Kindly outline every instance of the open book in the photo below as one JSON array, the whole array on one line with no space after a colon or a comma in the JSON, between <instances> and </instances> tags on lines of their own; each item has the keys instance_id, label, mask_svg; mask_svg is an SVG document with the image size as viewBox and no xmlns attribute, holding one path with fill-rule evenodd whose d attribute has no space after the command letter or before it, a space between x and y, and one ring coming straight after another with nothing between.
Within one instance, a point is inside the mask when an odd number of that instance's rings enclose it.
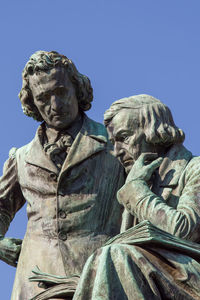
<instances>
[{"instance_id":1,"label":"open book","mask_svg":"<svg viewBox=\"0 0 200 300\"><path fill-rule=\"evenodd\" d=\"M200 259L200 244L179 238L158 228L146 220L144 220L135 226L123 232L108 240L104 246L114 244L121 244L136 245L140 246L144 245L155 246L166 249L171 249L193 257Z\"/></svg>"}]
</instances>

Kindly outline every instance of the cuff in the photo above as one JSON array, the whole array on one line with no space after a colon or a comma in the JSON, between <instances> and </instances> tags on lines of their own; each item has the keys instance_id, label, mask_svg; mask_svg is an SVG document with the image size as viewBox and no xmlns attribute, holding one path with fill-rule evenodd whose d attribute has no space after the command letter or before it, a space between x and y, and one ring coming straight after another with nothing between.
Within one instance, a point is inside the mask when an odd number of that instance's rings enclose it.
<instances>
[{"instance_id":1,"label":"cuff","mask_svg":"<svg viewBox=\"0 0 200 300\"><path fill-rule=\"evenodd\" d=\"M127 183L118 191L117 196L119 203L125 206L128 211L135 215L136 214L136 210L137 204L145 198L147 197L151 197L153 195L155 196L151 191L149 187L145 181L141 179L136 179L138 180L134 180Z\"/></svg>"}]
</instances>

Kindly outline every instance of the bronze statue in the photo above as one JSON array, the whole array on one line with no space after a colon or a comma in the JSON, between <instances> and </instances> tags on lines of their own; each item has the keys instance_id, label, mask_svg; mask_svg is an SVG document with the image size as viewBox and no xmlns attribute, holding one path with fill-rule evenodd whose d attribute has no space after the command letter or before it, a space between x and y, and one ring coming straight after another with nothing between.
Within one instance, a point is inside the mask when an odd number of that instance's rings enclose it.
<instances>
[{"instance_id":1,"label":"bronze statue","mask_svg":"<svg viewBox=\"0 0 200 300\"><path fill-rule=\"evenodd\" d=\"M19 95L24 113L38 121L42 122L37 131L34 139L27 145L19 149L13 148L4 167L3 175L0 180L0 258L11 265L17 265L17 271L12 296L12 300L27 300L32 298L42 290L36 282L28 282L32 270L37 266L44 272L67 277L75 275L79 277L86 260L94 251L102 246L109 238L114 236L120 231L121 215L121 206L116 200L116 193L123 183L123 171L120 165L112 153L112 147L107 138L107 133L104 126L88 118L84 112L90 109L93 96L90 80L78 72L73 62L66 57L55 52L38 51L30 57L23 71L23 85ZM24 240L10 239L4 236L16 212L23 206L27 202L28 225Z\"/></svg>"},{"instance_id":2,"label":"bronze statue","mask_svg":"<svg viewBox=\"0 0 200 300\"><path fill-rule=\"evenodd\" d=\"M200 238L200 157L195 157L183 146L184 132L175 125L170 110L158 100L148 95L137 95L114 102L105 114L105 124L108 130L110 140L114 145L115 153L126 170L127 175L126 184L118 191L118 199L125 209L123 218L121 234L114 238L103 247L97 250L88 260L84 268L76 291L73 300L81 300L90 299L107 300L172 299L179 300L200 299Z\"/></svg>"}]
</instances>

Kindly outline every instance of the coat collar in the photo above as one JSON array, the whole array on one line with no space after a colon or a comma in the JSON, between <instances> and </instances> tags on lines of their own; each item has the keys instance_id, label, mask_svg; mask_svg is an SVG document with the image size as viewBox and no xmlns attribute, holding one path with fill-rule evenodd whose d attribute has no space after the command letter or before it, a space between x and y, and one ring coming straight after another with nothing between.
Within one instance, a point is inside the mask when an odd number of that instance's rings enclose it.
<instances>
[{"instance_id":1,"label":"coat collar","mask_svg":"<svg viewBox=\"0 0 200 300\"><path fill-rule=\"evenodd\" d=\"M82 128L81 129L73 143L68 154L66 159L63 164L61 171L61 173L62 173L72 167L91 156L96 153L101 151L105 149L107 142L107 133L105 127L101 124L97 123L90 119L85 115Z\"/></svg>"},{"instance_id":2,"label":"coat collar","mask_svg":"<svg viewBox=\"0 0 200 300\"><path fill-rule=\"evenodd\" d=\"M183 171L192 157L192 153L185 148L182 144L177 144L172 146L164 158L162 164L160 165L158 173L154 180L155 183L152 189L157 195L161 195L166 201L168 199L172 191L178 184L179 179Z\"/></svg>"},{"instance_id":3,"label":"coat collar","mask_svg":"<svg viewBox=\"0 0 200 300\"><path fill-rule=\"evenodd\" d=\"M107 142L107 133L105 127L101 124L94 121L90 119L84 114L82 128L76 137L73 143L65 161L64 162L60 173L65 171L96 153L105 149ZM39 127L33 140L29 145L27 149L26 160L27 163L46 169L57 174L58 176L58 171L53 163L46 154L42 146L38 135Z\"/></svg>"},{"instance_id":4,"label":"coat collar","mask_svg":"<svg viewBox=\"0 0 200 300\"><path fill-rule=\"evenodd\" d=\"M161 181L160 184L162 186L177 185L180 175L192 157L192 153L185 148L182 144L177 144L172 146L166 155L159 169L159 173Z\"/></svg>"}]
</instances>

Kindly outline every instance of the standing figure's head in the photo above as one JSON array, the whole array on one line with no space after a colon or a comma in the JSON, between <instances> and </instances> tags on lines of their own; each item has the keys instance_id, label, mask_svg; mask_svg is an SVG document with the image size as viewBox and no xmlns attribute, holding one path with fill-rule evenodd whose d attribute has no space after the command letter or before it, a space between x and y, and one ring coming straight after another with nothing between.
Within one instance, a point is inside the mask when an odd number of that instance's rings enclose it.
<instances>
[{"instance_id":1,"label":"standing figure's head","mask_svg":"<svg viewBox=\"0 0 200 300\"><path fill-rule=\"evenodd\" d=\"M85 111L90 109L93 96L93 92L90 81L88 77L79 73L72 61L65 56L53 51L49 52L43 51L38 51L32 55L26 65L22 73L23 83L19 96L22 106L23 112L28 116L32 117L38 121L44 121L51 127L58 129L62 129L71 125L81 111Z\"/></svg>"},{"instance_id":2,"label":"standing figure's head","mask_svg":"<svg viewBox=\"0 0 200 300\"><path fill-rule=\"evenodd\" d=\"M127 173L129 172L133 164L140 154L146 152L151 152L160 154L166 151L171 145L183 142L185 137L184 132L175 126L170 109L157 99L148 95L137 95L127 98L121 99L113 103L109 109L105 112L104 119L104 123L107 128L110 139L114 145L115 154L123 165Z\"/></svg>"}]
</instances>

